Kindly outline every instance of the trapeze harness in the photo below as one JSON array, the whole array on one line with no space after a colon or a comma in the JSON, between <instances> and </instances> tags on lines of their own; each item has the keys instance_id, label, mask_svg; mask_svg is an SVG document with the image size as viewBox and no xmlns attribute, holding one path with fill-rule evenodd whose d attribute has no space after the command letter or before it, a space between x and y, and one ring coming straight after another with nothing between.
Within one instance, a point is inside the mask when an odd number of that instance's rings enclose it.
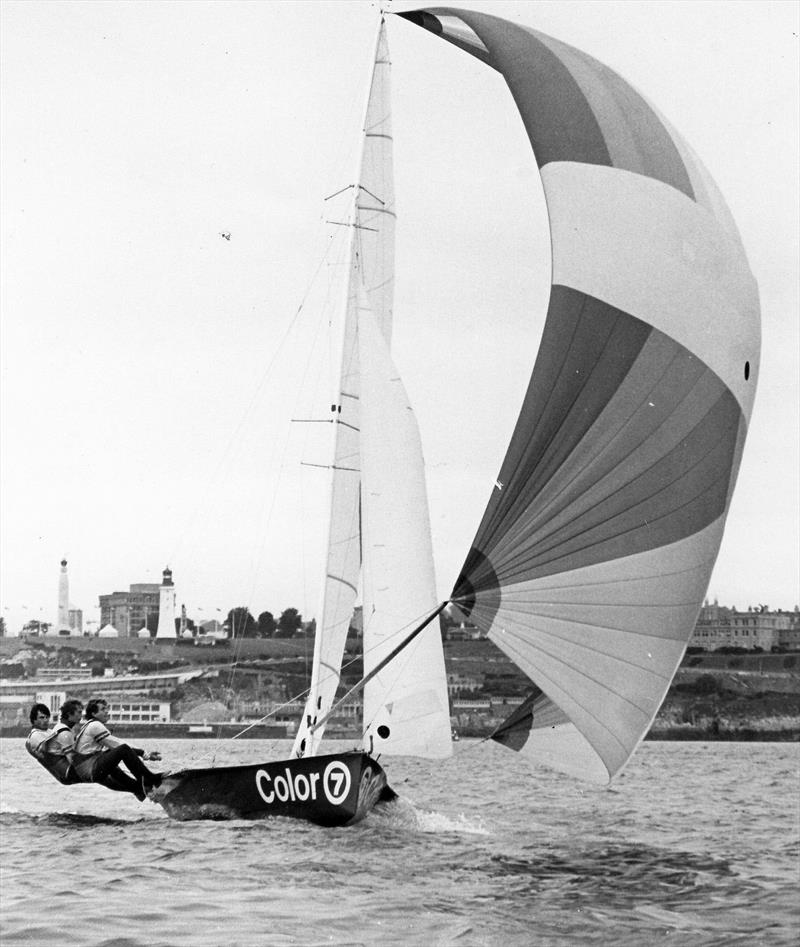
<instances>
[{"instance_id":1,"label":"trapeze harness","mask_svg":"<svg viewBox=\"0 0 800 947\"><path fill-rule=\"evenodd\" d=\"M58 724L51 734L36 745L32 741L34 734L43 732L36 728L32 729L26 741L25 746L28 752L59 782L66 785L72 784L80 781L65 752L54 752L44 749L39 751L38 747L47 744L60 733L72 730L69 726L63 722Z\"/></svg>"},{"instance_id":2,"label":"trapeze harness","mask_svg":"<svg viewBox=\"0 0 800 947\"><path fill-rule=\"evenodd\" d=\"M84 723L75 736L75 743L76 751L73 755L73 767L76 772L75 779L82 782L93 782L92 775L96 759L106 749L96 741L110 735L110 731L99 721L92 718ZM94 723L101 727L101 732L94 734L87 734L84 740L84 744L89 741L90 752L78 752L77 748L89 726Z\"/></svg>"}]
</instances>

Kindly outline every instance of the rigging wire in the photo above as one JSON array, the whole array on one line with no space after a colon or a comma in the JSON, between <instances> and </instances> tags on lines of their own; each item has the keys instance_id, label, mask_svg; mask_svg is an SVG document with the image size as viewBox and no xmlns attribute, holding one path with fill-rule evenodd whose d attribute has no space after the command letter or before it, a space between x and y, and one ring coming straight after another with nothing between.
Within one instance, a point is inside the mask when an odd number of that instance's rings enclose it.
<instances>
[{"instance_id":1,"label":"rigging wire","mask_svg":"<svg viewBox=\"0 0 800 947\"><path fill-rule=\"evenodd\" d=\"M267 365L261 374L247 405L229 438L226 448L222 451L205 490L198 500L194 509L187 519L187 525L180 532L180 539L173 551L172 561L174 561L188 532L188 523L198 521L202 509L208 506L211 490L221 479L222 465L230 460L245 423L252 414L266 384L271 380L278 359L282 356L304 310L311 294L318 282L320 274L326 264L333 265L340 261L330 259L337 254L341 255L341 239L334 240L327 238L324 249L307 285L300 302L284 332ZM257 520L263 527L260 531L262 539L254 559L249 593L241 597L248 603L252 600L258 564L262 560L267 541L267 527L272 518L285 471L291 433L291 425L287 425L286 435L282 441L278 473L271 496L265 497ZM332 291L336 279L329 277L320 306L313 334L312 352L316 350L326 322L330 325L329 313L332 307ZM302 381L295 391L296 406L308 388L308 380L313 359L309 358L305 360L305 369ZM323 372L312 376L315 383L312 395L312 404L317 398ZM241 636L236 641L234 652L234 662L239 660L242 651ZM234 672L233 666L228 678L228 688L232 684ZM308 433L303 444L303 450L308 448ZM249 609L249 603L238 607ZM218 742L222 739L218 730Z\"/></svg>"},{"instance_id":2,"label":"rigging wire","mask_svg":"<svg viewBox=\"0 0 800 947\"><path fill-rule=\"evenodd\" d=\"M267 541L269 527L275 508L279 491L287 468L286 460L292 428L288 427L278 467L278 476L267 508L266 498L259 519L261 526L258 531L262 537L252 568L247 600L251 601ZM334 290L338 288L337 276L329 276L324 300L320 304L312 342L311 351L306 359L303 377L296 390L295 409L292 413L296 413L302 396L308 388L308 379L316 360L315 355L321 335L329 339L330 333L325 333L325 322L330 328L331 320L329 314L334 308L336 302L333 298ZM306 544L305 539L305 519L301 518L300 533L301 539L300 548L302 560L301 574L303 579L304 599L307 598L305 580L307 572L305 565ZM319 390L323 382L323 373L317 371L313 377L313 387L311 403L316 403ZM338 240L333 243L328 241L323 263L331 257L333 248L337 248L340 254L342 241ZM303 455L307 450L311 432L306 428L302 449ZM301 510L303 507L303 497L302 490L304 481L302 475L299 479L301 495ZM334 260L331 265L337 265L342 260ZM321 268L321 263L315 273L315 277ZM240 645L237 653L241 653Z\"/></svg>"},{"instance_id":3,"label":"rigging wire","mask_svg":"<svg viewBox=\"0 0 800 947\"><path fill-rule=\"evenodd\" d=\"M326 261L330 248L327 246L312 275L299 305L284 332L267 365L261 374L249 400L230 436L224 450L220 452L219 458L211 476L208 480L205 492L199 497L191 514L186 518L190 522L195 521L199 518L201 510L208 506L208 497L216 483L220 478L222 466L227 461L245 423L253 411L262 390L271 376L276 362L293 330L318 277L319 273ZM173 562L188 531L188 526L179 532L180 539L173 550Z\"/></svg>"},{"instance_id":4,"label":"rigging wire","mask_svg":"<svg viewBox=\"0 0 800 947\"><path fill-rule=\"evenodd\" d=\"M257 520L261 525L259 531L261 539L251 570L249 588L244 598L248 604L244 606L249 612L249 604L252 599L258 572L258 565L262 560L267 541L268 527L274 512L278 495L286 469L286 462L292 430L288 426L282 444L277 478L269 498L264 498L261 510ZM330 294L329 286L326 301L321 307L315 330L313 347L316 347ZM299 402L300 392L304 390L312 358L306 361L306 369L302 384L298 387L295 402ZM316 269L312 281L316 279L323 265L330 255L330 244L328 244L324 255ZM290 327L294 326L299 315L311 290L310 285L297 311ZM243 637L240 636L235 646L234 658L238 660L241 655ZM232 685L235 670L229 675L228 688ZM277 350L268 368L274 364L278 354ZM264 378L259 386L263 387Z\"/></svg>"},{"instance_id":5,"label":"rigging wire","mask_svg":"<svg viewBox=\"0 0 800 947\"><path fill-rule=\"evenodd\" d=\"M401 653L443 610L449 601L445 600L419 625L406 637L398 645L355 685L349 689L345 695L332 705L331 709L318 721L310 729L310 733L314 733L318 729L331 717L337 707L341 706L348 697L363 689L366 684Z\"/></svg>"},{"instance_id":6,"label":"rigging wire","mask_svg":"<svg viewBox=\"0 0 800 947\"><path fill-rule=\"evenodd\" d=\"M250 730L266 721L276 714L283 708L307 697L310 691L309 687L291 697L256 720L250 722L240 731L225 739L234 740ZM440 613L448 602L444 602L431 614L427 611L420 613L417 617L386 637L381 643L384 647L386 643L405 635L409 626L421 621L427 617L427 624ZM343 672L375 649L377 645L370 649L363 650L348 661L342 663L340 672L329 671L321 677L321 681L328 680L333 677L341 677ZM217 727L217 738L214 748L201 756L191 758L196 762L212 756L212 763L222 741L221 728ZM417 635L413 634L407 636L395 649L395 653L400 653ZM323 720L331 716L336 708L350 695L350 691L338 701L334 702ZM379 673L382 666L370 673L370 676ZM385 663L390 663L391 655ZM417 633L423 629L416 629ZM228 679L232 681L233 675Z\"/></svg>"}]
</instances>

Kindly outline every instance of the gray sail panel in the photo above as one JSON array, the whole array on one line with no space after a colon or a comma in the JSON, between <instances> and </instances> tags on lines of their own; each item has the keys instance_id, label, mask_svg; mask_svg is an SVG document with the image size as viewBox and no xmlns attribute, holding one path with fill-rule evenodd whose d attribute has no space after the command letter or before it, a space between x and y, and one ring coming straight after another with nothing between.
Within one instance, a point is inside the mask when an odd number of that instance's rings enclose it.
<instances>
[{"instance_id":1,"label":"gray sail panel","mask_svg":"<svg viewBox=\"0 0 800 947\"><path fill-rule=\"evenodd\" d=\"M399 15L452 43L491 65L503 75L518 106L540 168L551 162L568 161L614 167L643 174L663 182L694 199L693 185L681 154L659 115L631 85L590 55L536 31L487 14L448 8L434 8ZM467 29L475 38L470 42L465 41Z\"/></svg>"},{"instance_id":2,"label":"gray sail panel","mask_svg":"<svg viewBox=\"0 0 800 947\"><path fill-rule=\"evenodd\" d=\"M706 527L724 512L740 439L741 411L733 396L696 356L638 320L565 287L554 287L540 352L507 454L473 546L482 556L477 568L468 560L453 593L458 600L494 583L516 582L581 567L672 543Z\"/></svg>"}]
</instances>

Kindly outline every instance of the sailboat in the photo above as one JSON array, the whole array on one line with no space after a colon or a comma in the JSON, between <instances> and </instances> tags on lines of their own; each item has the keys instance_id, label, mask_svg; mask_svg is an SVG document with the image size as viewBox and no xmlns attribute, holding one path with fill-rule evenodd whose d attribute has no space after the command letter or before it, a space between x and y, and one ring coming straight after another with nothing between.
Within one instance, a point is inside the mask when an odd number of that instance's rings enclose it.
<instances>
[{"instance_id":1,"label":"sailboat","mask_svg":"<svg viewBox=\"0 0 800 947\"><path fill-rule=\"evenodd\" d=\"M552 284L543 335L516 424L482 519L449 598L437 602L419 433L391 354L394 213L386 28L381 20L363 129L361 172L352 194L350 274L341 338L341 372L334 402L328 552L309 697L289 760L276 763L180 772L166 777L158 799L171 815L290 815L334 825L355 821L392 793L377 758L397 754L442 758L452 751L438 615L448 605L481 629L532 682L529 695L492 737L536 762L593 781L607 783L623 769L649 728L684 654L718 554L755 396L760 344L758 291L734 222L715 184L693 151L657 109L615 72L581 51L527 27L474 11L434 8L395 15L468 53L503 75L520 114L542 182L551 236ZM320 755L322 733L335 703L345 639L360 574L364 613L364 714L361 747L347 754Z\"/></svg>"},{"instance_id":2,"label":"sailboat","mask_svg":"<svg viewBox=\"0 0 800 947\"><path fill-rule=\"evenodd\" d=\"M350 234L345 300L338 335L338 376L332 400L327 544L310 685L305 708L288 760L235 767L186 770L168 776L153 796L175 818L286 815L328 825L348 824L362 818L378 800L394 797L376 757L402 753L442 759L451 753L451 729L445 667L438 617L444 606L436 600L433 556L421 440L405 389L391 358L395 213L392 163L389 58L385 24L382 20L376 42L363 123L357 183L351 187ZM360 582L364 618L363 643L364 678L357 687L363 694L362 746L350 753L322 754L319 747L340 685L342 661Z\"/></svg>"}]
</instances>

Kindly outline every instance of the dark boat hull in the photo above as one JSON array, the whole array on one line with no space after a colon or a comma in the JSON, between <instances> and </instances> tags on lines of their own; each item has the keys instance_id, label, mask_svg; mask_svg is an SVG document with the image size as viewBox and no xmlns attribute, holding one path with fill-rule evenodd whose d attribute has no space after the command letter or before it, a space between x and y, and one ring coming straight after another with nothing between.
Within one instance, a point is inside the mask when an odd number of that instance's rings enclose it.
<instances>
[{"instance_id":1,"label":"dark boat hull","mask_svg":"<svg viewBox=\"0 0 800 947\"><path fill-rule=\"evenodd\" d=\"M277 816L297 818L326 826L343 826L352 824L363 818L380 799L392 799L394 795L379 764L366 753L352 751L344 753L247 765L184 770L167 775L160 786L151 793L151 798L162 806L171 818L182 821L197 819L259 819Z\"/></svg>"}]
</instances>

